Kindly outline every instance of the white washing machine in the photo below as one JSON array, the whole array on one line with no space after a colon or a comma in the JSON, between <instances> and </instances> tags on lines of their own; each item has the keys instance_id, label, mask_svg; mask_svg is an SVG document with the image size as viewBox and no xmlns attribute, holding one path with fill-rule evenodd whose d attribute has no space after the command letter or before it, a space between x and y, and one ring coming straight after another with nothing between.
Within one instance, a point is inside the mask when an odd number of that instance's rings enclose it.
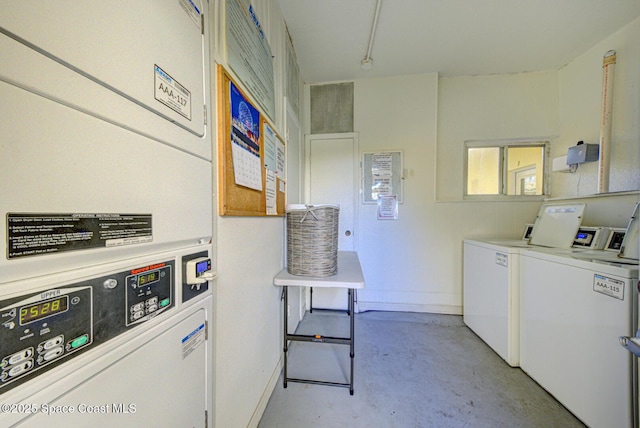
<instances>
[{"instance_id":1,"label":"white washing machine","mask_svg":"<svg viewBox=\"0 0 640 428\"><path fill-rule=\"evenodd\" d=\"M585 204L548 204L541 207L535 224L526 226L522 239L502 240L496 239L478 240L464 239L463 268L463 321L471 329L511 366L519 366L520 361L519 342L519 256L521 249L533 246L529 242L535 233L537 243L552 246L571 247L582 219Z\"/></svg>"},{"instance_id":2,"label":"white washing machine","mask_svg":"<svg viewBox=\"0 0 640 428\"><path fill-rule=\"evenodd\" d=\"M603 255L603 261L569 252L564 254L542 249L523 249L520 254L520 364L522 369L586 424L591 427L637 427L637 384L635 377L637 362L617 341L621 334L634 335L638 325L638 306L636 286L638 275L637 261L633 264L622 264L615 254Z\"/></svg>"},{"instance_id":3,"label":"white washing machine","mask_svg":"<svg viewBox=\"0 0 640 428\"><path fill-rule=\"evenodd\" d=\"M209 281L213 267L212 144L206 118L210 92L207 0L159 0L116 4L100 0L78 7L78 2L0 1L0 98L3 102L0 117L0 402L0 427L79 426L106 427L175 426L205 427L213 424L212 328L207 328L213 314L212 292Z\"/></svg>"},{"instance_id":4,"label":"white washing machine","mask_svg":"<svg viewBox=\"0 0 640 428\"><path fill-rule=\"evenodd\" d=\"M463 321L501 357L511 366L519 366L519 295L518 278L519 274L518 263L519 248L508 244L520 244L515 240L507 242L503 245L498 241L464 240L464 267ZM524 246L527 241L521 241Z\"/></svg>"},{"instance_id":5,"label":"white washing machine","mask_svg":"<svg viewBox=\"0 0 640 428\"><path fill-rule=\"evenodd\" d=\"M212 296L210 290L202 294L182 285L189 259L196 261L207 254L205 246L158 254L103 266L97 266L5 284L0 295L0 398L0 425L4 427L62 427L79 426L110 427L174 426L207 427L213 394L209 372L213 360L212 319Z\"/></svg>"}]
</instances>

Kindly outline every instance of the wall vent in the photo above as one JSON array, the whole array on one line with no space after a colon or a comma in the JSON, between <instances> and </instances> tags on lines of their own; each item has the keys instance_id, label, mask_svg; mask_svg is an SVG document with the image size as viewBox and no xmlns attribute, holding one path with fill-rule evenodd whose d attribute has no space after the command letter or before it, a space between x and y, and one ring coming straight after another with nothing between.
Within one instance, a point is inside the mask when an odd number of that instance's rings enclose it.
<instances>
[{"instance_id":1,"label":"wall vent","mask_svg":"<svg viewBox=\"0 0 640 428\"><path fill-rule=\"evenodd\" d=\"M343 83L319 85L312 85L310 88L310 104L311 134L345 133L354 131L353 122L353 107L354 103L353 92L354 85L353 82Z\"/></svg>"}]
</instances>

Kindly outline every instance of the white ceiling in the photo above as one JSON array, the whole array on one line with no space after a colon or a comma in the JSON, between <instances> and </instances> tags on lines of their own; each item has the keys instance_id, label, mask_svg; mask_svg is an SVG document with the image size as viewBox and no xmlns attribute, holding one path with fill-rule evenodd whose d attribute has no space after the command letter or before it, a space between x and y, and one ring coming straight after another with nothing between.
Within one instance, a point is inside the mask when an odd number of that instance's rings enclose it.
<instances>
[{"instance_id":1,"label":"white ceiling","mask_svg":"<svg viewBox=\"0 0 640 428\"><path fill-rule=\"evenodd\" d=\"M378 23L371 54L374 66L369 70L362 70L360 64L367 52L371 28L377 0L278 0L292 39L304 81L308 83L341 81L372 77L382 77L437 72L444 76L479 75L548 70L557 70L640 15L640 0L382 0Z\"/></svg>"}]
</instances>

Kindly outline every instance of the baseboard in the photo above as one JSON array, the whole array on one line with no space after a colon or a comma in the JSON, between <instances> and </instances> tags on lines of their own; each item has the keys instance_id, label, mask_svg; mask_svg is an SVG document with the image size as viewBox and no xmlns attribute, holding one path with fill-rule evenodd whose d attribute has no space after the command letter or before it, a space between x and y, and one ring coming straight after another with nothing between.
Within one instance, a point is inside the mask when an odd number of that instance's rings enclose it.
<instances>
[{"instance_id":1,"label":"baseboard","mask_svg":"<svg viewBox=\"0 0 640 428\"><path fill-rule=\"evenodd\" d=\"M371 310L403 312L417 312L432 313L456 315L462 315L462 306L446 305L413 304L400 303L368 302L360 300L357 306L357 312L363 312Z\"/></svg>"},{"instance_id":2,"label":"baseboard","mask_svg":"<svg viewBox=\"0 0 640 428\"><path fill-rule=\"evenodd\" d=\"M247 426L249 428L257 428L265 410L267 406L269 400L279 380L283 365L283 357L281 356L269 380L252 416L252 417Z\"/></svg>"}]
</instances>

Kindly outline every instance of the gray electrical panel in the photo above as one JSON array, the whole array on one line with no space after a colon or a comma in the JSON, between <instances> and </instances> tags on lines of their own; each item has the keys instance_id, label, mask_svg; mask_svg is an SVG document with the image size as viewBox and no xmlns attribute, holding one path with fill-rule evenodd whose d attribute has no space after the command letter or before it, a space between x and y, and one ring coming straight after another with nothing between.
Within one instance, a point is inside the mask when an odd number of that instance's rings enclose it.
<instances>
[{"instance_id":1,"label":"gray electrical panel","mask_svg":"<svg viewBox=\"0 0 640 428\"><path fill-rule=\"evenodd\" d=\"M579 144L569 148L567 155L567 164L570 165L581 164L581 163L597 161L599 157L599 145L595 144Z\"/></svg>"}]
</instances>

